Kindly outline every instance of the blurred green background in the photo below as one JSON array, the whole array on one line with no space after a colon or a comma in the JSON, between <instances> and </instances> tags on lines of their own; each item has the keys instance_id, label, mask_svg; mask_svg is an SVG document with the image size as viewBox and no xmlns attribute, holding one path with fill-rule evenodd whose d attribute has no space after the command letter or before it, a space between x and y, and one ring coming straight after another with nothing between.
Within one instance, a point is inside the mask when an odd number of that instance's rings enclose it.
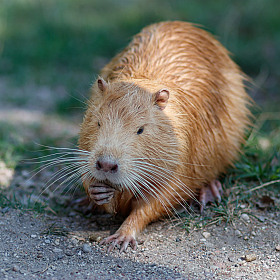
<instances>
[{"instance_id":1,"label":"blurred green background","mask_svg":"<svg viewBox=\"0 0 280 280\"><path fill-rule=\"evenodd\" d=\"M48 0L44 1L34 0L1 0L0 7L0 157L9 165L16 165L15 158L34 146L35 142L50 145L65 145L65 140L75 144L78 126L82 119L89 88L101 68L119 51L129 42L133 35L140 31L145 25L164 20L183 20L199 24L212 33L231 51L233 59L241 66L242 70L254 80L254 84L250 86L250 94L260 108L256 110L258 115L262 112L270 112L260 118L261 127L257 131L262 139L267 139L259 145L277 145L279 139L280 99L280 0L248 0L238 1L216 0L102 0ZM63 138L64 143L57 140Z\"/></svg>"}]
</instances>

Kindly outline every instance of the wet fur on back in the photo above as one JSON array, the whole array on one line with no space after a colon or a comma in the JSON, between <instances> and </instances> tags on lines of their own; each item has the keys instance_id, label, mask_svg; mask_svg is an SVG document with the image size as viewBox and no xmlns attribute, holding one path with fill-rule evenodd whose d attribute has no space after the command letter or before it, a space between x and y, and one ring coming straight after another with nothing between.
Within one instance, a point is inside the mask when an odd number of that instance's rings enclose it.
<instances>
[{"instance_id":1,"label":"wet fur on back","mask_svg":"<svg viewBox=\"0 0 280 280\"><path fill-rule=\"evenodd\" d=\"M80 148L90 152L87 162L88 167L82 177L85 189L89 192L90 185L97 180L111 186L117 190L111 201L98 207L112 213L120 213L128 217L118 232L134 236L148 223L167 213L186 201L206 185L223 173L238 157L246 129L249 123L247 106L250 100L244 89L244 76L235 63L230 59L227 51L221 44L205 31L185 22L162 22L144 28L121 53L117 55L100 72L102 79L98 79L92 89L92 96L81 128L79 144ZM96 169L96 163L99 158L113 159L119 167L117 174L100 175ZM142 127L143 133L138 133Z\"/></svg>"}]
</instances>

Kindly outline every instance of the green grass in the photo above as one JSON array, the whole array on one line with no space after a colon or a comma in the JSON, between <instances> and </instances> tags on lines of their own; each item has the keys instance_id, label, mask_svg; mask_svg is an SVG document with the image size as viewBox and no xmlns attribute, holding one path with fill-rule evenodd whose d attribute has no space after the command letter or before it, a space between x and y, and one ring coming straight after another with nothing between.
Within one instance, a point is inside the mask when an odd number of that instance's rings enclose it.
<instances>
[{"instance_id":1,"label":"green grass","mask_svg":"<svg viewBox=\"0 0 280 280\"><path fill-rule=\"evenodd\" d=\"M68 235L68 231L67 230L63 228L58 225L57 227L56 224L57 223L54 223L52 224L42 232L42 234L47 235L51 235L66 236Z\"/></svg>"},{"instance_id":2,"label":"green grass","mask_svg":"<svg viewBox=\"0 0 280 280\"><path fill-rule=\"evenodd\" d=\"M24 152L25 147L22 142L20 137L17 133L15 128L8 123L6 122L0 122L0 128L1 126L0 133L0 160L4 161L8 168L15 168L18 162L22 157L22 155Z\"/></svg>"},{"instance_id":3,"label":"green grass","mask_svg":"<svg viewBox=\"0 0 280 280\"><path fill-rule=\"evenodd\" d=\"M41 202L34 202L30 200L26 203L22 203L22 201L16 197L15 196L9 197L4 193L1 192L1 189L0 192L0 205L1 211L3 214L10 210L11 209L16 209L24 212L25 211L34 211L37 213L45 213L47 209L48 205L40 203Z\"/></svg>"}]
</instances>

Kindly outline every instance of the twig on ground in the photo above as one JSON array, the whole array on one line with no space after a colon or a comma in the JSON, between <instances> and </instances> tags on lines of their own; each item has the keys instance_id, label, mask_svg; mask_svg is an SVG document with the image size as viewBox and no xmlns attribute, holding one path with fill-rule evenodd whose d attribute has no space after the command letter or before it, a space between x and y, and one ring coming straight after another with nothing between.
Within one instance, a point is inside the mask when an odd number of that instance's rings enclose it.
<instances>
[{"instance_id":1,"label":"twig on ground","mask_svg":"<svg viewBox=\"0 0 280 280\"><path fill-rule=\"evenodd\" d=\"M248 193L251 192L256 191L254 190L260 189L267 186L277 183L280 183L280 179L272 181L271 181L260 185L254 188L250 189L247 191Z\"/></svg>"}]
</instances>

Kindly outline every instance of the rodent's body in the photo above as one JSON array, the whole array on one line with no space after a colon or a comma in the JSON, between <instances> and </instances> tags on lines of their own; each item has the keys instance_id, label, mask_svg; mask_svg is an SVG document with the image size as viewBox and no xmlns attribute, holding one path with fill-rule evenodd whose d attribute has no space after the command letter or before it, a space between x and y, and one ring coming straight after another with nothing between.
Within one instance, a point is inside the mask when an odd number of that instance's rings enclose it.
<instances>
[{"instance_id":1,"label":"rodent's body","mask_svg":"<svg viewBox=\"0 0 280 280\"><path fill-rule=\"evenodd\" d=\"M150 222L168 213L214 180L230 165L237 159L248 122L249 112L247 108L249 98L244 89L242 72L229 57L227 51L221 44L205 31L184 22L162 22L145 28L133 38L132 42L107 65L103 68L100 74L102 78L97 80L92 90L93 94L81 128L79 144L81 149L91 152L88 161L89 171L82 175L84 186L90 197L96 200L96 194L111 193L100 197L100 207L111 213L120 213L127 217L115 236L108 241L129 242Z\"/></svg>"}]
</instances>

